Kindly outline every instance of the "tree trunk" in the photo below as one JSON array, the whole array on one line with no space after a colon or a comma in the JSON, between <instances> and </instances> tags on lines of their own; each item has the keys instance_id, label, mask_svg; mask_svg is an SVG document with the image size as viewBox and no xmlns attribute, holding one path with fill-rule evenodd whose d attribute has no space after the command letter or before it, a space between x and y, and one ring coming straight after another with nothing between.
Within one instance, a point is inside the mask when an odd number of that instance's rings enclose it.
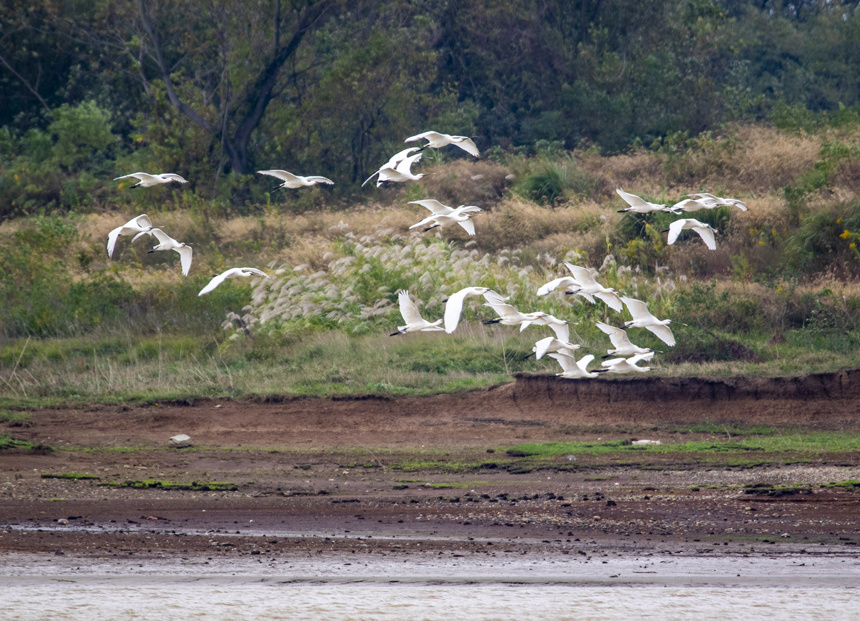
<instances>
[{"instance_id":1,"label":"tree trunk","mask_svg":"<svg viewBox=\"0 0 860 621\"><path fill-rule=\"evenodd\" d=\"M247 95L225 114L236 125L232 135L224 135L227 126L219 128L212 125L199 113L181 100L175 90L161 47L154 23L147 16L144 0L138 0L140 17L146 35L152 44L158 69L165 84L169 101L193 122L221 141L229 159L231 168L235 173L244 174L248 173L249 157L248 151L251 135L259 124L271 100L281 68L296 52L305 35L317 26L336 0L322 0L308 3L299 16L292 35L286 45L280 45L281 32L280 19L280 1L276 5L276 23L273 30L273 57L262 67L253 85L246 90ZM244 117L239 119L242 110L246 110Z\"/></svg>"}]
</instances>

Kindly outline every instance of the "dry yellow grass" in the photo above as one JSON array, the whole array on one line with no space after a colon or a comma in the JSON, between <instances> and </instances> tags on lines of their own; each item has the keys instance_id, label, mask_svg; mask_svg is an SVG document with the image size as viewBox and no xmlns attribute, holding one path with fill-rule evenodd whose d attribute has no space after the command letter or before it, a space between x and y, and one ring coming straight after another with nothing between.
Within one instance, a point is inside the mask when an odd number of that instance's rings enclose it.
<instances>
[{"instance_id":1,"label":"dry yellow grass","mask_svg":"<svg viewBox=\"0 0 860 621\"><path fill-rule=\"evenodd\" d=\"M720 185L731 190L735 189L752 194L765 193L778 190L792 183L802 174L809 170L817 160L822 138L816 136L791 134L766 127L756 126L743 126L737 129L739 147L735 150L733 159L735 164L730 177L720 180Z\"/></svg>"},{"instance_id":2,"label":"dry yellow grass","mask_svg":"<svg viewBox=\"0 0 860 621\"><path fill-rule=\"evenodd\" d=\"M429 170L430 174L422 180L422 187L427 196L454 207L464 204L469 205L476 205L484 209L492 209L502 198L514 180L505 179L511 172L509 168L488 160L477 160L469 158L456 160L436 166Z\"/></svg>"},{"instance_id":3,"label":"dry yellow grass","mask_svg":"<svg viewBox=\"0 0 860 621\"><path fill-rule=\"evenodd\" d=\"M196 244L192 275L239 265L307 264L318 270L329 262L323 258L344 231L341 222L357 237L385 230L393 234L408 234L408 227L426 215L424 208L408 204L409 200L434 197L449 205L475 204L486 210L475 218L478 248L492 252L507 248L527 248L535 255L547 254L561 259L571 249L585 253L592 264L599 264L607 252L619 253L621 249L607 244L616 242L620 216L616 211L624 206L613 190L617 187L662 200L674 200L689 192L704 190L745 199L750 211L731 210L730 224L718 240L717 252L704 253L696 238L666 249L663 260L676 273L702 277L725 276L734 272L734 258L744 254L754 269L776 264L780 250L775 240L790 233L790 226L806 213L856 200L860 176L860 162L848 158L841 163L830 186L789 211L782 190L813 168L824 140L850 141L854 138L826 130L815 136L786 133L767 126L734 126L713 140L699 140L703 146L681 155L682 164L699 175L693 181L672 185L667 174L667 155L644 150L605 158L593 151L577 152L572 157L597 182L591 195L559 202L555 207L540 206L511 192L513 181L506 178L517 165L520 174L529 174L528 160L515 160L510 168L484 159L460 158L423 169L430 174L417 184L397 184L380 190L364 188L370 200L345 209L319 209L302 213L288 213L274 206L261 215L230 218L213 217L192 209L151 213L152 221L176 239ZM77 216L81 238L68 253L86 260L68 262L68 269L80 278L103 269L119 270L133 281L176 277L170 260L145 254L154 241L146 237L131 245L130 238L121 238L114 259L109 261L104 250L108 232L138 214L125 210ZM460 243L470 239L458 226L433 233ZM0 224L0 236L8 235L27 224L21 220Z\"/></svg>"},{"instance_id":4,"label":"dry yellow grass","mask_svg":"<svg viewBox=\"0 0 860 621\"><path fill-rule=\"evenodd\" d=\"M662 168L665 157L643 149L631 154L602 157L595 153L580 154L577 158L584 170L591 176L599 181L599 195L604 196L617 197L614 192L615 188L634 189L638 193L659 196L666 186L665 179Z\"/></svg>"},{"instance_id":5,"label":"dry yellow grass","mask_svg":"<svg viewBox=\"0 0 860 621\"><path fill-rule=\"evenodd\" d=\"M823 137L819 136L790 134L770 127L741 125L728 128L726 133L700 149L695 149L677 157L681 160L674 168L668 165L669 156L642 149L633 153L602 158L594 153L578 154L581 165L588 173L602 182L601 189L620 187L639 193L657 197L665 192L674 196L707 189L748 197L780 191L810 169L817 160ZM692 178L679 182L672 180L669 176L677 176L677 166L689 171L685 176Z\"/></svg>"}]
</instances>

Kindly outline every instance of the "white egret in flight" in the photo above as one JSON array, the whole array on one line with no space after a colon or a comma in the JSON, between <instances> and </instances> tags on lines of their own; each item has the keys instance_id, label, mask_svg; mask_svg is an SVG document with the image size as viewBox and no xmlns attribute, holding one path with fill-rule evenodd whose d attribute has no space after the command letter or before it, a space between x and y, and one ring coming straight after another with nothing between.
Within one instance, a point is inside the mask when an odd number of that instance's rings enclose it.
<instances>
[{"instance_id":1,"label":"white egret in flight","mask_svg":"<svg viewBox=\"0 0 860 621\"><path fill-rule=\"evenodd\" d=\"M479 151L473 140L468 137L444 134L433 131L429 131L407 138L405 142L409 142L418 141L424 139L428 141L421 149L431 148L438 149L451 144L457 146L471 155L475 157L479 157Z\"/></svg>"},{"instance_id":2,"label":"white egret in flight","mask_svg":"<svg viewBox=\"0 0 860 621\"><path fill-rule=\"evenodd\" d=\"M150 219L145 213L134 218L123 225L112 230L108 235L107 252L111 258L117 241L119 236L135 235L132 241L134 241L142 235L151 233L154 228Z\"/></svg>"},{"instance_id":3,"label":"white egret in flight","mask_svg":"<svg viewBox=\"0 0 860 621\"><path fill-rule=\"evenodd\" d=\"M423 231L428 231L434 228L441 227L454 223L458 224L471 236L475 235L474 223L470 220L476 213L482 210L475 206L461 206L447 214L431 214L417 223L408 228L412 229L424 226Z\"/></svg>"},{"instance_id":4,"label":"white egret in flight","mask_svg":"<svg viewBox=\"0 0 860 621\"><path fill-rule=\"evenodd\" d=\"M623 296L622 300L627 307L631 314L633 320L625 322L625 329L631 327L638 327L647 329L669 346L675 346L675 339L673 334L668 325L673 321L669 319L659 320L649 312L646 302Z\"/></svg>"},{"instance_id":5,"label":"white egret in flight","mask_svg":"<svg viewBox=\"0 0 860 621\"><path fill-rule=\"evenodd\" d=\"M714 206L735 206L744 211L748 211L747 205L739 199L718 197L708 193L697 193L691 195L699 198L704 202L709 202L714 204Z\"/></svg>"},{"instance_id":6,"label":"white egret in flight","mask_svg":"<svg viewBox=\"0 0 860 621\"><path fill-rule=\"evenodd\" d=\"M216 288L227 279L241 277L248 277L256 275L269 278L269 275L259 269L246 267L230 268L219 275L214 275L211 281L199 292L198 297L207 294Z\"/></svg>"},{"instance_id":7,"label":"white egret in flight","mask_svg":"<svg viewBox=\"0 0 860 621\"><path fill-rule=\"evenodd\" d=\"M673 207L669 207L663 204L657 204L646 201L640 197L624 191L620 188L616 188L616 192L630 207L619 211L619 213L629 212L638 213L648 213L657 211L678 213Z\"/></svg>"},{"instance_id":8,"label":"white egret in flight","mask_svg":"<svg viewBox=\"0 0 860 621\"><path fill-rule=\"evenodd\" d=\"M469 296L473 296L490 294L499 295L487 287L467 287L456 292L447 298L444 316L444 326L447 333L453 333L458 326L465 298Z\"/></svg>"},{"instance_id":9,"label":"white egret in flight","mask_svg":"<svg viewBox=\"0 0 860 621\"><path fill-rule=\"evenodd\" d=\"M636 364L641 361L649 361L654 355L654 351L646 354L639 354L630 358L617 358L604 361L602 365L609 373L620 374L635 372L645 373L652 369L649 367L641 367Z\"/></svg>"},{"instance_id":10,"label":"white egret in flight","mask_svg":"<svg viewBox=\"0 0 860 621\"><path fill-rule=\"evenodd\" d=\"M533 355L539 360L547 353L558 353L570 356L575 356L574 352L582 347L580 344L575 344L560 340L553 337L547 337L536 342L531 353L523 357L523 361Z\"/></svg>"},{"instance_id":11,"label":"white egret in flight","mask_svg":"<svg viewBox=\"0 0 860 621\"><path fill-rule=\"evenodd\" d=\"M385 170L388 169L395 169L398 164L415 152L420 151L420 148L416 147L411 147L399 152L390 158L388 162L381 167L363 182L361 187L364 187L374 176L379 175L377 187L389 179Z\"/></svg>"},{"instance_id":12,"label":"white egret in flight","mask_svg":"<svg viewBox=\"0 0 860 621\"><path fill-rule=\"evenodd\" d=\"M597 369L591 372L587 371L587 366L594 360L594 356L590 354L584 356L578 361L572 356L567 355L563 353L549 353L548 355L558 361L562 369L563 373L558 373L555 375L567 379L595 378L599 376L599 373L607 372L607 369Z\"/></svg>"},{"instance_id":13,"label":"white egret in flight","mask_svg":"<svg viewBox=\"0 0 860 621\"><path fill-rule=\"evenodd\" d=\"M115 178L114 180L120 180L128 178L135 178L140 182L130 187L132 188L143 187L151 187L157 185L173 182L183 183L187 183L187 180L177 174L173 173L152 174L140 172L130 174Z\"/></svg>"},{"instance_id":14,"label":"white egret in flight","mask_svg":"<svg viewBox=\"0 0 860 621\"><path fill-rule=\"evenodd\" d=\"M702 239L707 247L711 250L716 250L716 244L714 235L717 230L705 223L703 223L695 219L690 218L688 219L680 219L672 222L667 230L669 234L667 240L667 245L674 244L681 232L686 229L695 231Z\"/></svg>"},{"instance_id":15,"label":"white egret in flight","mask_svg":"<svg viewBox=\"0 0 860 621\"><path fill-rule=\"evenodd\" d=\"M602 357L607 358L611 356L629 356L650 353L652 350L648 348L643 348L633 344L624 330L598 321L596 325L600 330L609 336L611 342L615 349L609 349L607 355Z\"/></svg>"},{"instance_id":16,"label":"white egret in flight","mask_svg":"<svg viewBox=\"0 0 860 621\"><path fill-rule=\"evenodd\" d=\"M151 253L159 251L174 250L180 255L181 262L182 274L187 276L190 270L193 252L191 246L185 243L180 243L166 234L160 228L153 228L151 232L159 241L160 243L147 252Z\"/></svg>"},{"instance_id":17,"label":"white egret in flight","mask_svg":"<svg viewBox=\"0 0 860 621\"><path fill-rule=\"evenodd\" d=\"M293 189L301 187L311 186L322 183L323 184L333 185L333 181L325 177L319 176L299 176L283 170L267 170L263 171L256 171L260 174L271 176L281 180L283 183L274 189L285 188Z\"/></svg>"},{"instance_id":18,"label":"white egret in flight","mask_svg":"<svg viewBox=\"0 0 860 621\"><path fill-rule=\"evenodd\" d=\"M569 341L569 328L568 323L549 314L540 311L528 313L522 313L511 305L506 303L502 297L497 294L495 296L485 295L488 301L485 305L493 309L499 315L498 319L484 320L484 324L500 323L504 325L520 325L520 332L530 325L547 325L555 332L557 338L565 342Z\"/></svg>"},{"instance_id":19,"label":"white egret in flight","mask_svg":"<svg viewBox=\"0 0 860 621\"><path fill-rule=\"evenodd\" d=\"M402 290L397 291L400 312L406 325L398 326L397 332L391 333L390 336L411 332L422 331L443 331L444 329L440 325L444 319L440 319L434 322L429 322L421 317L416 304L410 299L408 291Z\"/></svg>"},{"instance_id":20,"label":"white egret in flight","mask_svg":"<svg viewBox=\"0 0 860 621\"><path fill-rule=\"evenodd\" d=\"M577 287L572 287L565 293L581 296L588 300L591 304L595 304L594 298L600 299L609 307L618 312L623 311L623 305L620 298L614 289L605 287L599 284L595 279L593 274L590 270L580 266L576 266L566 262L565 265L571 273L577 284Z\"/></svg>"}]
</instances>

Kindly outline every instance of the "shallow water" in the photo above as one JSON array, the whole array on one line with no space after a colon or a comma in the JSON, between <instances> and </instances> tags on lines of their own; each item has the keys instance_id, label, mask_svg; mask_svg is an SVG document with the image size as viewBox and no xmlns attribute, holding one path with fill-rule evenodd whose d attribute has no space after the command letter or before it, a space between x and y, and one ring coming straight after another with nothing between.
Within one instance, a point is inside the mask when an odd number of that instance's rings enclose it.
<instances>
[{"instance_id":1,"label":"shallow water","mask_svg":"<svg viewBox=\"0 0 860 621\"><path fill-rule=\"evenodd\" d=\"M579 559L523 557L490 558L422 558L361 560L352 555L266 560L237 559L210 563L203 557L148 559L144 562L31 554L11 554L0 557L1 619L79 619L89 621L124 619L359 619L363 620L436 619L503 619L526 618L531 621L569 619L690 619L809 619L836 620L857 618L860 601L860 562L852 556L701 557L631 556L590 563Z\"/></svg>"},{"instance_id":2,"label":"shallow water","mask_svg":"<svg viewBox=\"0 0 860 621\"><path fill-rule=\"evenodd\" d=\"M588 587L537 585L476 585L282 584L274 582L261 584L195 584L135 586L57 584L4 588L4 619L84 619L91 621L123 619L169 620L182 618L203 619L315 619L409 620L422 619L503 619L526 618L531 620L590 619L628 619L632 614L641 619L820 619L829 621L857 618L858 592L831 588L780 588Z\"/></svg>"}]
</instances>

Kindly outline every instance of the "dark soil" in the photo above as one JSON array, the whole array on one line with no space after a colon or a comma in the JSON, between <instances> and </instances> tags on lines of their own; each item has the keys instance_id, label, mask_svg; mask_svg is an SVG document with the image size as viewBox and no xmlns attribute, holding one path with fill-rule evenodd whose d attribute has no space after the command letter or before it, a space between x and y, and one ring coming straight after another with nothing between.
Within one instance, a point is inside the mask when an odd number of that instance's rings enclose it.
<instances>
[{"instance_id":1,"label":"dark soil","mask_svg":"<svg viewBox=\"0 0 860 621\"><path fill-rule=\"evenodd\" d=\"M273 397L250 400L201 400L141 405L72 407L32 411L26 425L0 428L1 433L48 448L0 450L0 552L35 552L101 556L281 554L331 551L397 554L432 550L457 554L503 548L550 554L590 554L594 544L632 550L680 548L698 554L820 550L819 545L852 551L859 541L860 489L823 485L860 478L860 455L615 454L563 456L537 464L508 454L504 448L524 442L643 439L671 442L722 437L687 431L693 424L766 425L792 430L857 429L860 411L860 374L848 372L799 378L726 380L649 377L595 382L571 382L543 376L520 376L514 383L489 390L426 397L309 399ZM171 448L170 436L189 434L192 448ZM212 482L233 484L221 491L210 489Z\"/></svg>"}]
</instances>

